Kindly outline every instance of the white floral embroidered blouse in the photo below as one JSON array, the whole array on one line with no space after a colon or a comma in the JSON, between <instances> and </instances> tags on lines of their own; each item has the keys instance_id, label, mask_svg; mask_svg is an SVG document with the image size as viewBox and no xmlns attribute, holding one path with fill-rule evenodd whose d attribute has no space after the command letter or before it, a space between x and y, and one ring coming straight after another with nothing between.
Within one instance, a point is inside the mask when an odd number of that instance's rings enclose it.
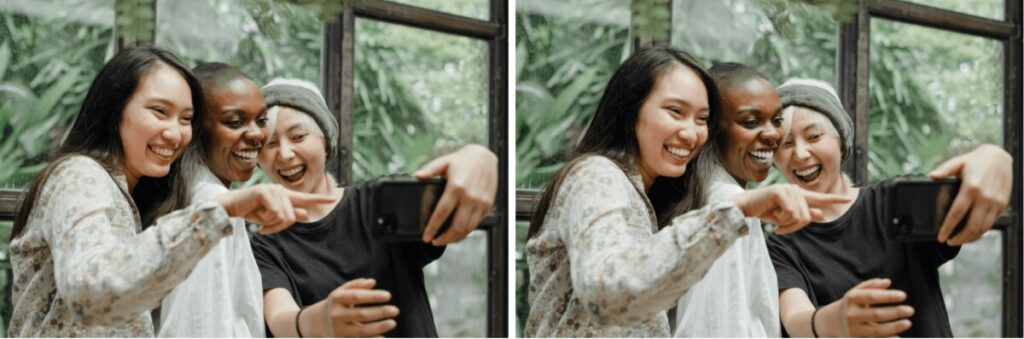
<instances>
[{"instance_id":1,"label":"white floral embroidered blouse","mask_svg":"<svg viewBox=\"0 0 1024 339\"><path fill-rule=\"evenodd\" d=\"M712 264L736 238L748 232L742 212L730 201L719 202L674 218L669 225L659 231L653 210L646 196L640 175L633 172L627 173L609 158L592 156L579 161L567 174L553 200L540 230L527 242L526 253L531 276L528 298L530 309L524 332L527 337L665 337L670 336L667 312L686 291L703 277Z\"/></svg>"},{"instance_id":2,"label":"white floral embroidered blouse","mask_svg":"<svg viewBox=\"0 0 1024 339\"><path fill-rule=\"evenodd\" d=\"M226 211L214 202L200 203L164 216L144 231L134 204L123 192L128 192L124 175L110 175L95 159L74 155L58 164L42 188L25 228L12 242L10 248L14 278L13 299L14 307L8 335L18 337L153 337L154 330L150 312L172 288L184 279L199 260L218 240L232 232Z\"/></svg>"}]
</instances>

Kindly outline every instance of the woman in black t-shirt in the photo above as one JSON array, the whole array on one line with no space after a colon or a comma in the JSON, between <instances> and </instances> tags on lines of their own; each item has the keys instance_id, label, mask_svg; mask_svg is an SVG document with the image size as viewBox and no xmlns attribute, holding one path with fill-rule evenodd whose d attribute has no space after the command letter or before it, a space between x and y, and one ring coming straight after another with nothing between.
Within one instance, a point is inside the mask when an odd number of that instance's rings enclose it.
<instances>
[{"instance_id":1,"label":"woman in black t-shirt","mask_svg":"<svg viewBox=\"0 0 1024 339\"><path fill-rule=\"evenodd\" d=\"M270 335L281 337L343 337L366 336L437 337L421 269L442 254L446 244L461 240L479 224L493 203L497 186L497 158L491 151L473 144L433 161L414 174L420 179L443 175L448 181L423 234L424 242L377 242L372 235L368 195L361 185L343 188L326 172L327 164L337 148L338 126L316 86L306 81L277 79L262 88L268 109L270 138L259 156L259 164L271 180L292 190L330 195L337 199L336 205L305 210L312 222L296 224L285 233L252 237L253 252L261 272L264 292L264 313ZM435 234L449 214L453 215L451 226L442 234Z\"/></svg>"},{"instance_id":2,"label":"woman in black t-shirt","mask_svg":"<svg viewBox=\"0 0 1024 339\"><path fill-rule=\"evenodd\" d=\"M957 175L962 181L961 189L940 229L937 242L900 242L889 239L884 229L885 183L858 189L840 169L851 150L852 123L832 88L823 81L793 79L779 87L778 92L784 109L783 142L775 154L775 164L788 181L808 190L849 196L856 199L850 204L842 204L823 209L826 222L809 224L802 232L781 236L769 236L768 245L779 282L781 318L785 332L792 336L911 336L948 337L952 335L938 280L937 267L957 255L961 244L976 240L989 229L1008 204L1012 180L1012 157L998 146L984 145L971 152L951 159L929 174L934 179ZM964 217L968 217L965 229L950 238L954 226Z\"/></svg>"}]
</instances>

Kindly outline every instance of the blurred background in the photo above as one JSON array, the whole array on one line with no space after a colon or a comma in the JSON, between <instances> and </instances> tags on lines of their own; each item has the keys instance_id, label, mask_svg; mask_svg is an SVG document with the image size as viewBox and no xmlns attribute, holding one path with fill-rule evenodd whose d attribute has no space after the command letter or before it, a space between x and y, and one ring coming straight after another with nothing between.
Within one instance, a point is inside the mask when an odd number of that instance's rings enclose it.
<instances>
[{"instance_id":1,"label":"blurred background","mask_svg":"<svg viewBox=\"0 0 1024 339\"><path fill-rule=\"evenodd\" d=\"M1005 140L1006 129L1020 135L1020 121L1003 118L1020 115L1020 3L1015 0L916 0L912 1L778 0L518 0L516 6L516 167L517 206L516 243L517 335L521 332L528 311L527 288L529 274L523 251L534 197L565 160L565 156L584 131L613 72L637 45L666 44L688 51L709 68L714 62L734 61L751 65L777 86L792 77L809 77L829 82L846 94L863 91L867 103L856 103L844 96L844 106L860 105L867 122L863 153L852 173L862 185L905 173L926 173L945 160L985 143L1007 145L1020 170L1020 138ZM940 268L942 285L954 335L972 337L1020 336L1020 258L1019 179L1010 215L979 241L964 247L958 257ZM855 69L855 61L865 58L869 82L838 76L844 70ZM869 52L861 57L855 49L844 51L841 39L856 39L863 30ZM989 32L961 33L963 25L981 25L1009 32L1001 36ZM1016 38L1017 60L1004 62L1005 49ZM762 185L785 181L774 170ZM1003 86L1005 76L1018 84L1014 93ZM1018 102L1017 111L1009 112L1003 100ZM844 65L839 59L844 55L855 59ZM1016 18L1003 17L1015 8Z\"/></svg>"}]
</instances>

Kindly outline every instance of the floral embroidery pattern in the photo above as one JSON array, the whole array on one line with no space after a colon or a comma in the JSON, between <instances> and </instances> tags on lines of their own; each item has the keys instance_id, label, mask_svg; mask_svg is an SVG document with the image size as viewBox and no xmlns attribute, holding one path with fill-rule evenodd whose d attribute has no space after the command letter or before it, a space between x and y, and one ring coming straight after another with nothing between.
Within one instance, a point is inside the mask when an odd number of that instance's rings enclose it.
<instances>
[{"instance_id":1,"label":"floral embroidery pattern","mask_svg":"<svg viewBox=\"0 0 1024 339\"><path fill-rule=\"evenodd\" d=\"M19 337L125 337L154 336L154 331L150 312L173 287L185 279L198 260L223 236L231 233L227 213L213 201L197 204L159 218L156 225L143 231L132 201L126 197L127 185L123 175L112 176L96 161L83 155L61 161L44 184L25 228L10 246L14 285L12 297L14 307L8 335Z\"/></svg>"},{"instance_id":2,"label":"floral embroidery pattern","mask_svg":"<svg viewBox=\"0 0 1024 339\"><path fill-rule=\"evenodd\" d=\"M527 242L526 251L531 277L528 299L531 307L524 333L532 337L666 337L670 335L666 311L692 286L702 278L716 258L721 255L736 238L748 232L742 212L730 201L716 203L674 218L670 225L658 232L653 209L644 192L639 174L626 172L608 158L593 156L579 161L564 179L553 201L540 232Z\"/></svg>"}]
</instances>

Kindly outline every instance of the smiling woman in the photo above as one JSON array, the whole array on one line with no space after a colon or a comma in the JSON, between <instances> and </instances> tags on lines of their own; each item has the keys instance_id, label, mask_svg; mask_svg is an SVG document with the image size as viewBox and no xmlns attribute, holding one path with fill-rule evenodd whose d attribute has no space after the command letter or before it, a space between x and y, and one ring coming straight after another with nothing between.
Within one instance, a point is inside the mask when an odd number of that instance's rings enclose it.
<instances>
[{"instance_id":1,"label":"smiling woman","mask_svg":"<svg viewBox=\"0 0 1024 339\"><path fill-rule=\"evenodd\" d=\"M779 223L781 232L793 232L812 220L811 209L846 199L814 194L789 186L774 186L743 193L704 206L703 184L687 164L700 158L699 151L716 128L720 112L718 89L710 75L685 52L661 46L639 50L621 65L609 81L589 127L570 161L556 173L551 184L545 189L531 223L526 253L531 275L530 310L523 333L527 336L669 336L667 310L704 276L716 259L737 239L750 232L744 219L745 215Z\"/></svg>"},{"instance_id":2,"label":"smiling woman","mask_svg":"<svg viewBox=\"0 0 1024 339\"><path fill-rule=\"evenodd\" d=\"M233 232L228 216L239 216L264 225L267 230L278 230L295 222L294 207L306 207L331 200L324 197L284 191L281 187L261 186L223 194L162 216L153 226L144 229L157 206L169 198L179 153L199 131L204 114L202 91L196 78L172 54L159 49L143 47L125 50L112 58L94 79L70 133L51 164L34 180L16 217L10 247L14 284L15 307L8 334L14 336L153 336L153 325L149 313L218 241Z\"/></svg>"}]
</instances>

